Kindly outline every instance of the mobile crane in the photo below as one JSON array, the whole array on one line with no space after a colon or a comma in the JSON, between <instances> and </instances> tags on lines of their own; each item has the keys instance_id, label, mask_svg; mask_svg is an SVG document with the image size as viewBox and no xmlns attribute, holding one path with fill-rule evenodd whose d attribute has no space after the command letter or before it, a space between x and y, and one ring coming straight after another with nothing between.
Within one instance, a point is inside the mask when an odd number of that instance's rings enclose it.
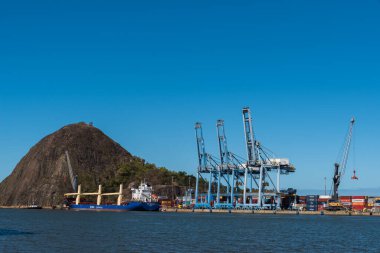
<instances>
[{"instance_id":1,"label":"mobile crane","mask_svg":"<svg viewBox=\"0 0 380 253\"><path fill-rule=\"evenodd\" d=\"M350 122L349 130L345 139L344 145L343 148L343 154L340 163L336 162L334 166L334 173L333 178L332 193L330 201L328 202L328 206L325 210L335 211L344 209L341 203L339 202L338 189L341 182L342 177L344 176L347 163L350 151L352 139L354 123L355 123L355 118L352 118ZM355 174L355 169L354 171L354 175L351 179L357 179L356 175Z\"/></svg>"}]
</instances>

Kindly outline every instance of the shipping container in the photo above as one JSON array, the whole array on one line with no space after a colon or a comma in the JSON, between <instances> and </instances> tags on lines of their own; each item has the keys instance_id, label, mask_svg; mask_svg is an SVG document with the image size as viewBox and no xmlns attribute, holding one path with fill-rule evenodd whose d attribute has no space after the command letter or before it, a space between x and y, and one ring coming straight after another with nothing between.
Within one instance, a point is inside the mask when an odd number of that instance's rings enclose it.
<instances>
[{"instance_id":1,"label":"shipping container","mask_svg":"<svg viewBox=\"0 0 380 253\"><path fill-rule=\"evenodd\" d=\"M170 207L174 206L174 201L170 200L159 200L160 205L163 206Z\"/></svg>"},{"instance_id":2,"label":"shipping container","mask_svg":"<svg viewBox=\"0 0 380 253\"><path fill-rule=\"evenodd\" d=\"M366 203L362 203L364 202L360 203L354 202L353 201L352 206L365 206L368 204Z\"/></svg>"},{"instance_id":3,"label":"shipping container","mask_svg":"<svg viewBox=\"0 0 380 253\"><path fill-rule=\"evenodd\" d=\"M329 201L329 199L325 199L319 198L318 203L320 205L324 205L328 203Z\"/></svg>"},{"instance_id":4,"label":"shipping container","mask_svg":"<svg viewBox=\"0 0 380 253\"><path fill-rule=\"evenodd\" d=\"M352 203L366 203L367 202L366 199L352 199Z\"/></svg>"},{"instance_id":5,"label":"shipping container","mask_svg":"<svg viewBox=\"0 0 380 253\"><path fill-rule=\"evenodd\" d=\"M367 199L367 196L352 196L352 199Z\"/></svg>"},{"instance_id":6,"label":"shipping container","mask_svg":"<svg viewBox=\"0 0 380 253\"><path fill-rule=\"evenodd\" d=\"M295 207L297 209L304 209L306 206L303 204L296 204Z\"/></svg>"}]
</instances>

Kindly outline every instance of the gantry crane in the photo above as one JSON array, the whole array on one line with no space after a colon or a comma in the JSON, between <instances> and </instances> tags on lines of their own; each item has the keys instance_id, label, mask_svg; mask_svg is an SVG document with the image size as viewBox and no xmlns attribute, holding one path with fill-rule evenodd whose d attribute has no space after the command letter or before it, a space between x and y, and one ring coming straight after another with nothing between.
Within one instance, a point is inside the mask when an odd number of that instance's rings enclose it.
<instances>
[{"instance_id":1,"label":"gantry crane","mask_svg":"<svg viewBox=\"0 0 380 253\"><path fill-rule=\"evenodd\" d=\"M195 200L195 208L211 208L212 196L212 183L217 180L220 185L220 176L218 168L218 162L210 154L206 152L203 135L202 124L198 122L195 125L197 145L198 155L198 165L196 181ZM208 188L206 196L200 196L199 193L200 189L199 188L200 178L207 182L207 180L202 177L202 174L207 174L209 178L208 177Z\"/></svg>"},{"instance_id":2,"label":"gantry crane","mask_svg":"<svg viewBox=\"0 0 380 253\"><path fill-rule=\"evenodd\" d=\"M198 155L198 163L196 187L195 200L195 208L238 209L275 209L280 208L281 195L280 188L280 175L286 175L295 172L295 168L289 161L289 159L278 159L270 152L263 147L256 139L253 131L252 118L250 109L247 106L243 111L244 130L247 150L247 159L241 157L230 151L227 144L227 139L223 120L218 120L216 124L219 148L219 158L214 157L206 152L204 142L201 123L195 123ZM208 183L208 189L206 193L204 188L202 194L199 186L202 180ZM273 173L277 178L277 180L272 180Z\"/></svg>"}]
</instances>

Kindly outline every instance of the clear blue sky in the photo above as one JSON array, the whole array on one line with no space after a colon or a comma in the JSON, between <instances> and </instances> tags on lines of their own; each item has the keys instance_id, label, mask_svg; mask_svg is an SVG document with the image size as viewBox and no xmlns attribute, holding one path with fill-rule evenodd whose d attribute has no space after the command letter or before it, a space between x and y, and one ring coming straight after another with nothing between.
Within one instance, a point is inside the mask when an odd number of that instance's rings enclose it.
<instances>
[{"instance_id":1,"label":"clear blue sky","mask_svg":"<svg viewBox=\"0 0 380 253\"><path fill-rule=\"evenodd\" d=\"M261 1L117 1L32 1L12 1L0 3L0 180L7 176L26 152L43 137L67 124L81 121L92 122L132 153L160 166L194 173L197 163L193 126L196 121L203 121L207 150L217 155L215 120L224 118L230 150L244 157L245 153L241 108L250 105L254 114L255 130L260 141L281 157L289 157L297 168L297 173L283 180L286 186L302 189L323 188L323 177L330 177L351 116L357 116L356 147L356 159L360 179L357 183L349 180L352 162L342 184L343 188L379 187L380 169L379 149L380 101L380 2L375 0L317 1Z\"/></svg>"}]
</instances>

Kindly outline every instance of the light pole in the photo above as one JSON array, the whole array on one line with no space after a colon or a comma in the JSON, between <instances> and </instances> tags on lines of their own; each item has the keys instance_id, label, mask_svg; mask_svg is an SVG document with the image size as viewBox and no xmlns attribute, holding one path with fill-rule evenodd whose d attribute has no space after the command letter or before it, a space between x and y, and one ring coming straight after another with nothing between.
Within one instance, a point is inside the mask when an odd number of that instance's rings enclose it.
<instances>
[{"instance_id":1,"label":"light pole","mask_svg":"<svg viewBox=\"0 0 380 253\"><path fill-rule=\"evenodd\" d=\"M172 199L174 202L174 178L172 175Z\"/></svg>"},{"instance_id":2,"label":"light pole","mask_svg":"<svg viewBox=\"0 0 380 253\"><path fill-rule=\"evenodd\" d=\"M323 194L327 195L326 190L326 177L324 177L324 191L325 193Z\"/></svg>"}]
</instances>

